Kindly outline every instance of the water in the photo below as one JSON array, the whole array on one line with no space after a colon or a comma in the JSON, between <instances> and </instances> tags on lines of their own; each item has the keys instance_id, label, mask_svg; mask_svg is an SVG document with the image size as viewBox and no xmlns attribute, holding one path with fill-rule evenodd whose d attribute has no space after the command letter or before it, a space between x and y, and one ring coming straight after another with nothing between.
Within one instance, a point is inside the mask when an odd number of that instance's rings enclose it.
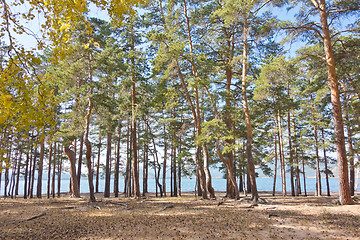
<instances>
[{"instance_id":1,"label":"water","mask_svg":"<svg viewBox=\"0 0 360 240\"><path fill-rule=\"evenodd\" d=\"M259 191L272 191L273 183L273 178L257 178L257 186ZM182 178L181 187L183 191L194 191L196 179L194 178ZM220 178L213 178L212 183L215 191L226 191L226 179ZM68 192L69 188L70 181L69 176L63 176L61 180L61 192ZM306 188L307 192L314 192L315 188L316 178L306 178ZM82 177L80 183L80 189L81 193L89 193L88 180L86 177ZM330 191L335 192L339 191L338 178L329 178ZM155 179L148 179L148 192L155 192ZM20 178L19 185L19 195L23 195L24 185L24 180ZM47 179L43 179L42 184L42 193L45 194L47 193ZM104 186L105 180L100 178L99 187L99 191L102 192L104 191ZM276 191L281 191L281 178L276 179ZM124 188L124 178L120 177L119 191L122 192ZM322 180L322 191L326 194L326 181L324 177ZM1 184L0 195L4 195L4 179L2 179ZM166 179L166 186L168 193L170 190L170 179ZM287 190L290 191L291 190L290 183L290 179L287 179ZM34 186L34 194L36 194L36 189L37 183L35 179ZM110 190L113 191L113 179L111 179L111 183ZM140 188L142 192L142 179L140 179ZM303 179L301 179L301 188L303 191ZM55 185L57 193L57 181ZM94 183L95 185L95 178Z\"/></svg>"}]
</instances>

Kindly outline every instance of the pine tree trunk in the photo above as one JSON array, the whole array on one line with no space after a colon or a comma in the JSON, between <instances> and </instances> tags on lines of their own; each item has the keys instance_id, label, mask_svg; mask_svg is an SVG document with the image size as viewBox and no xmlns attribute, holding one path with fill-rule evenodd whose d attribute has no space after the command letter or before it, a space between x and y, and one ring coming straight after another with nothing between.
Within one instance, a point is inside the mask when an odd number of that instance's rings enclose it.
<instances>
[{"instance_id":1,"label":"pine tree trunk","mask_svg":"<svg viewBox=\"0 0 360 240\"><path fill-rule=\"evenodd\" d=\"M55 183L56 167L56 154L57 150L56 146L56 142L54 142L53 155L53 164L52 181L51 192L52 198L55 198Z\"/></svg>"},{"instance_id":2,"label":"pine tree trunk","mask_svg":"<svg viewBox=\"0 0 360 240\"><path fill-rule=\"evenodd\" d=\"M333 107L333 111L335 131L335 140L337 152L337 156L339 173L339 198L341 205L346 205L353 204L349 185L348 170L348 165L346 153L344 130L342 114L341 107L340 96L338 86L338 81L336 76L336 72L335 59L333 55L332 45L329 27L327 20L328 16L328 12L326 5L325 0L318 0L318 5L317 7L319 12L322 29L324 45L325 52L328 72L328 79L330 84L331 94L331 102Z\"/></svg>"},{"instance_id":3,"label":"pine tree trunk","mask_svg":"<svg viewBox=\"0 0 360 240\"><path fill-rule=\"evenodd\" d=\"M63 157L62 153L60 153L58 165L58 170L57 185L57 196L60 197L61 193L61 182L62 166L62 155Z\"/></svg>"},{"instance_id":4,"label":"pine tree trunk","mask_svg":"<svg viewBox=\"0 0 360 240\"><path fill-rule=\"evenodd\" d=\"M295 189L296 187L295 195L298 196L301 194L300 174L298 155L298 150L296 132L296 127L294 113L292 114L293 130L293 134L294 138L293 142L294 148L295 169L296 183Z\"/></svg>"},{"instance_id":5,"label":"pine tree trunk","mask_svg":"<svg viewBox=\"0 0 360 240\"><path fill-rule=\"evenodd\" d=\"M209 168L209 161L208 150L204 143L202 146L203 152L203 157L204 167L206 178L206 182L207 190L209 191L210 197L211 198L216 198L214 188L212 187L212 183L211 174Z\"/></svg>"},{"instance_id":6,"label":"pine tree trunk","mask_svg":"<svg viewBox=\"0 0 360 240\"><path fill-rule=\"evenodd\" d=\"M324 156L325 172L326 178L327 192L327 196L330 196L329 178L328 173L329 172L327 162L326 150L325 143L325 139L324 130L323 128L321 129L322 133L323 149Z\"/></svg>"},{"instance_id":7,"label":"pine tree trunk","mask_svg":"<svg viewBox=\"0 0 360 240\"><path fill-rule=\"evenodd\" d=\"M282 185L282 195L285 197L287 195L286 186L286 176L285 165L284 152L283 145L282 126L280 112L280 110L278 110L278 120L277 118L278 130L279 148L280 161L281 165L281 169Z\"/></svg>"},{"instance_id":8,"label":"pine tree trunk","mask_svg":"<svg viewBox=\"0 0 360 240\"><path fill-rule=\"evenodd\" d=\"M275 155L275 161L274 159L275 164L274 169L274 173L273 190L272 195L275 196L276 185L277 169L277 161L278 163L277 158L278 158L277 147L277 139L276 135L277 136L276 132L275 130L274 138ZM276 123L275 125L275 129L276 131Z\"/></svg>"},{"instance_id":9,"label":"pine tree trunk","mask_svg":"<svg viewBox=\"0 0 360 240\"><path fill-rule=\"evenodd\" d=\"M167 144L166 131L165 124L163 125L164 137L164 150L163 167L162 183L164 194L165 198L166 196L166 173L167 157Z\"/></svg>"},{"instance_id":10,"label":"pine tree trunk","mask_svg":"<svg viewBox=\"0 0 360 240\"><path fill-rule=\"evenodd\" d=\"M50 196L50 191L51 187L50 189L51 183L51 171L52 157L52 153L53 145L54 144L50 143L49 154L49 161L48 168L47 185L47 197L49 200Z\"/></svg>"},{"instance_id":11,"label":"pine tree trunk","mask_svg":"<svg viewBox=\"0 0 360 240\"><path fill-rule=\"evenodd\" d=\"M34 154L33 155L34 148L32 144L30 150L29 168L28 177L28 181L27 192L23 194L26 194L28 198L29 196L30 198L30 192L32 177L33 160Z\"/></svg>"},{"instance_id":12,"label":"pine tree trunk","mask_svg":"<svg viewBox=\"0 0 360 240\"><path fill-rule=\"evenodd\" d=\"M246 151L247 155L248 165L252 189L252 199L256 203L258 200L258 194L256 182L255 168L254 161L252 153L252 148L253 136L251 122L251 118L247 100L247 67L248 51L247 47L248 27L247 16L244 16L243 27L243 48L242 71L242 90L243 104L247 134L247 142L246 147L247 145Z\"/></svg>"},{"instance_id":13,"label":"pine tree trunk","mask_svg":"<svg viewBox=\"0 0 360 240\"><path fill-rule=\"evenodd\" d=\"M35 147L33 155L33 161L32 165L33 165L31 176L31 181L29 191L30 191L29 196L29 198L33 198L34 185L35 175L36 164L36 160L38 153L38 151L36 147Z\"/></svg>"},{"instance_id":14,"label":"pine tree trunk","mask_svg":"<svg viewBox=\"0 0 360 240\"><path fill-rule=\"evenodd\" d=\"M148 142L148 138L147 133L145 138L144 145L144 150L143 155L144 153L143 170L143 196L145 196L148 191L148 156L149 149ZM146 134L148 131L148 129L146 123L144 127Z\"/></svg>"},{"instance_id":15,"label":"pine tree trunk","mask_svg":"<svg viewBox=\"0 0 360 240\"><path fill-rule=\"evenodd\" d=\"M181 160L179 157L178 162L178 168L177 166L178 174L177 172L178 179L178 195L180 198L181 194L181 171L182 173L181 168ZM181 135L179 138L179 153L181 153L182 145Z\"/></svg>"},{"instance_id":16,"label":"pine tree trunk","mask_svg":"<svg viewBox=\"0 0 360 240\"><path fill-rule=\"evenodd\" d=\"M174 154L173 161L173 176L174 192L174 197L177 197L177 168L176 164L177 162L177 158L176 153L177 155L176 142L176 136L174 136L173 153Z\"/></svg>"},{"instance_id":17,"label":"pine tree trunk","mask_svg":"<svg viewBox=\"0 0 360 240\"><path fill-rule=\"evenodd\" d=\"M100 163L101 147L101 131L99 131L99 139L97 157L96 174L96 181L95 192L98 193L99 191L99 185L100 169Z\"/></svg>"},{"instance_id":18,"label":"pine tree trunk","mask_svg":"<svg viewBox=\"0 0 360 240\"><path fill-rule=\"evenodd\" d=\"M76 168L76 157L75 152L70 149L71 142L70 141L64 145L64 152L67 156L69 160L70 166L70 179L72 184L71 185L71 193L73 197L80 198L80 195L77 181Z\"/></svg>"},{"instance_id":19,"label":"pine tree trunk","mask_svg":"<svg viewBox=\"0 0 360 240\"><path fill-rule=\"evenodd\" d=\"M319 162L320 161L319 159L318 144L317 129L315 125L313 126L314 130L315 147L316 159L316 196L320 196L322 195L321 188L321 178Z\"/></svg>"},{"instance_id":20,"label":"pine tree trunk","mask_svg":"<svg viewBox=\"0 0 360 240\"><path fill-rule=\"evenodd\" d=\"M15 190L15 199L18 194L19 185L20 175L20 170L22 163L22 153L20 150L20 152L19 155L20 153L17 169L16 179Z\"/></svg>"},{"instance_id":21,"label":"pine tree trunk","mask_svg":"<svg viewBox=\"0 0 360 240\"><path fill-rule=\"evenodd\" d=\"M25 168L24 177L24 191L23 198L26 199L27 199L27 193L28 179L28 175L29 159L29 154L27 151L26 156ZM0 171L0 187L1 185L1 176L2 168Z\"/></svg>"},{"instance_id":22,"label":"pine tree trunk","mask_svg":"<svg viewBox=\"0 0 360 240\"><path fill-rule=\"evenodd\" d=\"M107 145L106 162L106 167L105 180L105 184L104 197L106 198L110 197L110 184L111 168L110 164L111 158L111 145L112 137L110 127L109 128L107 134Z\"/></svg>"},{"instance_id":23,"label":"pine tree trunk","mask_svg":"<svg viewBox=\"0 0 360 240\"><path fill-rule=\"evenodd\" d=\"M37 198L42 198L42 181L43 167L43 163L45 151L45 139L41 140L40 156L39 159L38 168L37 185Z\"/></svg>"},{"instance_id":24,"label":"pine tree trunk","mask_svg":"<svg viewBox=\"0 0 360 240\"><path fill-rule=\"evenodd\" d=\"M290 174L291 192L292 196L295 196L295 192L294 175L293 158L292 138L291 129L290 112L289 110L288 113L288 136L289 146L290 158L289 162L290 166Z\"/></svg>"},{"instance_id":25,"label":"pine tree trunk","mask_svg":"<svg viewBox=\"0 0 360 240\"><path fill-rule=\"evenodd\" d=\"M346 123L348 138L347 137L348 141L349 157L349 166L350 188L350 192L351 196L354 196L355 190L355 180L354 161L354 157L355 155L353 146L352 135L352 130L350 126L350 121L348 112L346 109L346 103L345 106L345 110L344 108L345 113ZM346 98L345 101L347 100Z\"/></svg>"},{"instance_id":26,"label":"pine tree trunk","mask_svg":"<svg viewBox=\"0 0 360 240\"><path fill-rule=\"evenodd\" d=\"M114 183L114 196L117 197L118 197L119 193L119 176L120 158L120 151L121 133L121 125L119 124L118 138L117 145L116 160L115 164Z\"/></svg>"},{"instance_id":27,"label":"pine tree trunk","mask_svg":"<svg viewBox=\"0 0 360 240\"><path fill-rule=\"evenodd\" d=\"M306 184L306 180L305 167L305 160L303 155L304 153L302 149L302 166L303 174L304 190L304 196L307 196Z\"/></svg>"},{"instance_id":28,"label":"pine tree trunk","mask_svg":"<svg viewBox=\"0 0 360 240\"><path fill-rule=\"evenodd\" d=\"M80 193L80 186L81 176L81 172L83 157L83 153L84 137L84 133L83 131L80 137L79 155L78 162L77 176L79 191Z\"/></svg>"}]
</instances>

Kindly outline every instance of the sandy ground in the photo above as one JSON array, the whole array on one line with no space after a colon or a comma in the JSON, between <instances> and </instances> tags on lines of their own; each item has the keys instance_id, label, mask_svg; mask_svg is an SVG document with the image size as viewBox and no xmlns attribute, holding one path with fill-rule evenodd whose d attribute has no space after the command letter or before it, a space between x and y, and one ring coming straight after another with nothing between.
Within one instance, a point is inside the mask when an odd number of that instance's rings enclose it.
<instances>
[{"instance_id":1,"label":"sandy ground","mask_svg":"<svg viewBox=\"0 0 360 240\"><path fill-rule=\"evenodd\" d=\"M214 200L201 200L189 192L180 197L172 198L171 197L157 198L151 195L138 200L121 197L102 198L101 194L97 195L97 203L89 203L86 194L80 199L73 199L66 196L53 199L0 199L0 239L117 239L360 239L360 202L350 206L339 206L333 203L337 196L327 197L290 197L272 196L267 193L261 193L261 197L267 202L254 207L246 197L237 201L221 198L225 193L217 193L218 198ZM359 193L356 198L360 198Z\"/></svg>"}]
</instances>

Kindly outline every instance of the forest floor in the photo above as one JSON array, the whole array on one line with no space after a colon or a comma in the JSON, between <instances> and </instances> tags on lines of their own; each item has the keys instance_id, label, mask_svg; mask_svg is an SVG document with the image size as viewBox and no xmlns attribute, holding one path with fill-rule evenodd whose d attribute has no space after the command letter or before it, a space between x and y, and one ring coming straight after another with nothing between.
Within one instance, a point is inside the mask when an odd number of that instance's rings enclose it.
<instances>
[{"instance_id":1,"label":"forest floor","mask_svg":"<svg viewBox=\"0 0 360 240\"><path fill-rule=\"evenodd\" d=\"M104 198L98 193L96 203L89 203L87 195L82 195L81 199L73 199L66 195L53 199L0 199L0 239L111 239L360 239L360 202L349 206L340 206L335 204L337 197L335 193L330 197L289 197L273 196L269 193L261 192L259 196L267 202L253 207L248 197L243 197L239 200L222 199L223 193L217 192L218 199L214 200L202 200L191 193L184 193L182 197L172 197L157 198L152 194L138 200L124 197L116 198ZM360 198L359 192L356 199Z\"/></svg>"}]
</instances>

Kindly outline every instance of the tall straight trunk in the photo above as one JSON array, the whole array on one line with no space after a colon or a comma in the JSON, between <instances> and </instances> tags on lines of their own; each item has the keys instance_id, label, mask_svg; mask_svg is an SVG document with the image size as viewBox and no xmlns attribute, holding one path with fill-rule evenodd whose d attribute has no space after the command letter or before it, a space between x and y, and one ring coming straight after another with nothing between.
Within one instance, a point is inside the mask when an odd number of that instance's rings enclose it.
<instances>
[{"instance_id":1,"label":"tall straight trunk","mask_svg":"<svg viewBox=\"0 0 360 240\"><path fill-rule=\"evenodd\" d=\"M143 155L144 153L143 170L143 197L148 191L148 154L149 150L148 141L148 137L147 135L148 129L146 125L146 123L144 127L146 134L146 135L144 143L144 150Z\"/></svg>"},{"instance_id":2,"label":"tall straight trunk","mask_svg":"<svg viewBox=\"0 0 360 240\"><path fill-rule=\"evenodd\" d=\"M139 174L138 163L137 137L136 111L136 88L135 83L136 85L135 72L135 61L133 56L131 59L132 70L131 74L132 90L132 116L131 127L132 125L131 131L132 139L131 143L132 149L132 163L133 177L134 197L139 199L140 195ZM133 52L135 51L135 47L134 30L132 26L131 33L131 48Z\"/></svg>"},{"instance_id":3,"label":"tall straight trunk","mask_svg":"<svg viewBox=\"0 0 360 240\"><path fill-rule=\"evenodd\" d=\"M204 169L206 177L206 182L207 190L209 191L210 197L211 198L216 198L214 188L212 187L212 183L211 174L209 168L209 159L208 150L205 144L202 145L203 155Z\"/></svg>"},{"instance_id":4,"label":"tall straight trunk","mask_svg":"<svg viewBox=\"0 0 360 240\"><path fill-rule=\"evenodd\" d=\"M277 164L278 160L277 162L278 157L277 146L277 136L276 132L275 130L274 138L275 155L275 161L274 159L275 164L274 169L274 173L273 190L272 195L275 196L276 183L277 171ZM275 129L276 131L276 122L275 124Z\"/></svg>"},{"instance_id":5,"label":"tall straight trunk","mask_svg":"<svg viewBox=\"0 0 360 240\"><path fill-rule=\"evenodd\" d=\"M259 196L258 195L257 187L256 182L255 168L254 161L252 153L252 148L253 136L251 122L251 118L248 105L247 98L247 67L248 51L247 47L248 27L247 16L244 16L243 23L243 48L242 71L242 89L243 107L245 116L245 120L247 133L247 145L246 151L247 155L248 165L252 189L252 200L257 201Z\"/></svg>"},{"instance_id":6,"label":"tall straight trunk","mask_svg":"<svg viewBox=\"0 0 360 240\"><path fill-rule=\"evenodd\" d=\"M57 196L60 197L61 191L61 182L62 166L62 155L63 157L62 153L59 153L58 169L57 184Z\"/></svg>"},{"instance_id":7,"label":"tall straight trunk","mask_svg":"<svg viewBox=\"0 0 360 240\"><path fill-rule=\"evenodd\" d=\"M32 177L33 160L34 155L33 154L34 149L33 144L31 144L30 153L29 165L28 180L27 192L23 194L26 194L28 198L29 196L30 198L30 192Z\"/></svg>"},{"instance_id":8,"label":"tall straight trunk","mask_svg":"<svg viewBox=\"0 0 360 240\"><path fill-rule=\"evenodd\" d=\"M118 138L117 145L116 160L115 165L114 188L114 193L115 197L118 197L119 191L119 176L120 158L120 151L121 133L121 125L119 124Z\"/></svg>"},{"instance_id":9,"label":"tall straight trunk","mask_svg":"<svg viewBox=\"0 0 360 240\"><path fill-rule=\"evenodd\" d=\"M29 198L33 198L34 183L35 177L36 161L38 153L37 147L35 147L33 154L33 160L32 164L33 166L31 175L31 179L29 191L30 191L29 194Z\"/></svg>"},{"instance_id":10,"label":"tall straight trunk","mask_svg":"<svg viewBox=\"0 0 360 240\"><path fill-rule=\"evenodd\" d=\"M355 177L354 162L354 158L355 154L353 145L352 136L352 130L350 125L350 121L348 112L346 109L347 105L345 102L345 107L344 109L345 113L346 123L348 138L349 159L349 163L350 185L350 192L351 196L354 196L355 190ZM346 98L345 101L347 100Z\"/></svg>"},{"instance_id":11,"label":"tall straight trunk","mask_svg":"<svg viewBox=\"0 0 360 240\"><path fill-rule=\"evenodd\" d=\"M190 53L190 61L192 68L192 74L194 82L198 76L197 71L193 57L193 48L194 50L191 33L190 18L188 17L186 0L183 0L184 6L184 16L186 20L187 31L188 37L188 41ZM207 194L206 183L206 177L202 161L200 157L200 148L196 150L197 152L195 155L198 173L199 173L199 177L201 188L202 195L204 199L208 198ZM198 88L195 84L194 90L195 96L195 109L193 109L193 113L195 124L196 137L201 134L201 121L200 108L199 99ZM174 187L176 184L176 171L174 168L174 180L175 182ZM187 101L191 101L189 97ZM187 87L183 85L184 88L188 88ZM176 162L174 165L176 169ZM194 106L191 104L192 108ZM175 189L173 190L178 192Z\"/></svg>"},{"instance_id":12,"label":"tall straight trunk","mask_svg":"<svg viewBox=\"0 0 360 240\"><path fill-rule=\"evenodd\" d=\"M42 198L42 181L43 169L43 165L45 150L45 139L41 140L40 154L38 166L37 186L37 198Z\"/></svg>"},{"instance_id":13,"label":"tall straight trunk","mask_svg":"<svg viewBox=\"0 0 360 240\"><path fill-rule=\"evenodd\" d=\"M100 163L101 147L101 132L99 129L99 139L98 148L97 157L96 174L96 181L95 192L98 193L99 191L99 185L100 169Z\"/></svg>"},{"instance_id":14,"label":"tall straight trunk","mask_svg":"<svg viewBox=\"0 0 360 240\"><path fill-rule=\"evenodd\" d=\"M174 191L174 195L176 198L177 194L177 173L176 168L177 168L176 164L177 162L177 158L176 153L177 155L176 142L176 138L174 135L173 154L174 154L173 161L173 177Z\"/></svg>"},{"instance_id":15,"label":"tall straight trunk","mask_svg":"<svg viewBox=\"0 0 360 240\"><path fill-rule=\"evenodd\" d=\"M52 153L53 145L54 144L50 143L49 156L48 172L47 181L47 198L50 198L51 180L51 174L52 158Z\"/></svg>"},{"instance_id":16,"label":"tall straight trunk","mask_svg":"<svg viewBox=\"0 0 360 240\"><path fill-rule=\"evenodd\" d=\"M278 110L277 114L278 120L277 118L278 130L279 148L280 161L281 165L282 186L282 195L285 197L287 195L286 186L286 176L285 165L284 152L283 145L282 126L281 119L280 110Z\"/></svg>"},{"instance_id":17,"label":"tall straight trunk","mask_svg":"<svg viewBox=\"0 0 360 240\"><path fill-rule=\"evenodd\" d=\"M126 144L127 142L126 149L126 154L127 158L126 165L126 172L124 188L124 192L127 197L130 197L131 195L131 158L130 143L131 139L130 132L130 128L131 128L129 123L128 121L127 130L127 135Z\"/></svg>"},{"instance_id":18,"label":"tall straight trunk","mask_svg":"<svg viewBox=\"0 0 360 240\"><path fill-rule=\"evenodd\" d=\"M179 198L181 195L181 160L179 157L178 162L178 168L177 166L178 174L177 172L178 180L178 194ZM180 135L179 137L179 153L181 153L182 149L182 140Z\"/></svg>"},{"instance_id":19,"label":"tall straight trunk","mask_svg":"<svg viewBox=\"0 0 360 240\"><path fill-rule=\"evenodd\" d=\"M29 154L27 151L26 156L25 168L24 177L24 191L23 198L26 199L27 199L27 195L28 179L28 174L29 160L30 156L29 158ZM0 186L1 184L1 169L0 171Z\"/></svg>"},{"instance_id":20,"label":"tall straight trunk","mask_svg":"<svg viewBox=\"0 0 360 240\"><path fill-rule=\"evenodd\" d=\"M81 172L83 157L83 153L84 137L84 133L83 131L80 137L79 155L78 162L77 176L79 191L80 193L80 186L81 176Z\"/></svg>"},{"instance_id":21,"label":"tall straight trunk","mask_svg":"<svg viewBox=\"0 0 360 240\"><path fill-rule=\"evenodd\" d=\"M325 0L313 0L319 12L320 20L322 28L324 47L326 58L328 74L328 78L330 86L331 92L331 102L333 107L333 111L335 131L335 140L337 152L337 157L339 173L339 199L341 204L346 205L353 204L351 197L349 182L348 171L348 165L346 153L344 130L343 120L341 107L340 96L338 85L338 81L336 76L336 72L335 59L333 55L333 51L332 47L331 36L327 19L329 15Z\"/></svg>"},{"instance_id":22,"label":"tall straight trunk","mask_svg":"<svg viewBox=\"0 0 360 240\"><path fill-rule=\"evenodd\" d=\"M18 158L16 155L12 169L13 167L13 170L12 171L10 184L9 191L9 195L12 197L10 198L14 198L14 193L16 173L17 168L18 164Z\"/></svg>"},{"instance_id":23,"label":"tall straight trunk","mask_svg":"<svg viewBox=\"0 0 360 240\"><path fill-rule=\"evenodd\" d=\"M90 200L91 202L95 202L96 201L94 189L94 185L93 181L94 181L92 165L91 158L91 151L92 151L91 147L91 143L89 139L90 123L90 118L93 105L91 98L92 96L92 90L91 88L88 104L88 111L86 115L86 121L85 134L83 134L84 137L83 142L85 142L86 150L86 165L88 172L88 179L90 196ZM89 69L90 67L89 75L90 83L92 80L92 72L90 62L90 54L89 57ZM79 159L79 165L80 163L80 157ZM81 151L81 146L80 148L80 153Z\"/></svg>"},{"instance_id":24,"label":"tall straight trunk","mask_svg":"<svg viewBox=\"0 0 360 240\"><path fill-rule=\"evenodd\" d=\"M291 192L292 196L295 196L295 190L294 177L293 156L294 158L293 154L292 139L291 128L291 124L290 111L288 111L288 138L289 144L290 158L289 162L290 166L290 174Z\"/></svg>"},{"instance_id":25,"label":"tall straight trunk","mask_svg":"<svg viewBox=\"0 0 360 240\"><path fill-rule=\"evenodd\" d=\"M324 128L321 128L322 133L323 149L324 156L325 172L326 178L327 192L327 196L330 196L329 178L328 173L329 171L327 161L326 150L325 139Z\"/></svg>"},{"instance_id":26,"label":"tall straight trunk","mask_svg":"<svg viewBox=\"0 0 360 240\"><path fill-rule=\"evenodd\" d=\"M174 171L173 166L173 148L171 148L170 159L170 187L171 185L170 190L170 196L172 197L174 196L173 181L173 174L174 176L173 169Z\"/></svg>"},{"instance_id":27,"label":"tall straight trunk","mask_svg":"<svg viewBox=\"0 0 360 240\"><path fill-rule=\"evenodd\" d=\"M77 181L76 168L76 157L75 152L70 149L71 142L69 140L64 146L64 152L67 156L70 164L70 179L72 184L71 185L71 193L73 197L80 198L80 194Z\"/></svg>"},{"instance_id":28,"label":"tall straight trunk","mask_svg":"<svg viewBox=\"0 0 360 240\"><path fill-rule=\"evenodd\" d=\"M106 164L105 169L106 167L105 180L105 184L104 197L106 198L110 197L110 182L111 168L110 164L111 158L111 145L112 137L110 128L109 127L107 134L107 147L106 160Z\"/></svg>"},{"instance_id":29,"label":"tall straight trunk","mask_svg":"<svg viewBox=\"0 0 360 240\"><path fill-rule=\"evenodd\" d=\"M313 126L315 145L316 163L316 191L315 195L317 196L321 196L322 195L321 188L321 178L320 169L320 165L319 161L320 161L319 157L318 142L317 132L317 128L315 124L317 120L314 116L314 105L313 96L311 92L310 96L311 100L311 109L313 117L312 118L313 122Z\"/></svg>"},{"instance_id":30,"label":"tall straight trunk","mask_svg":"<svg viewBox=\"0 0 360 240\"><path fill-rule=\"evenodd\" d=\"M304 196L307 196L306 183L306 179L305 168L305 164L304 153L302 149L302 166L303 174L304 190Z\"/></svg>"},{"instance_id":31,"label":"tall straight trunk","mask_svg":"<svg viewBox=\"0 0 360 240\"><path fill-rule=\"evenodd\" d=\"M56 158L57 146L55 141L54 143L53 154L53 158L52 162L53 160L52 179L51 192L52 198L55 198L55 184L56 168Z\"/></svg>"},{"instance_id":32,"label":"tall straight trunk","mask_svg":"<svg viewBox=\"0 0 360 240\"><path fill-rule=\"evenodd\" d=\"M313 126L314 132L315 145L316 161L316 196L320 196L322 195L321 188L321 178L319 158L318 143L317 128L315 125Z\"/></svg>"},{"instance_id":33,"label":"tall straight trunk","mask_svg":"<svg viewBox=\"0 0 360 240\"><path fill-rule=\"evenodd\" d=\"M296 131L296 127L294 113L292 115L293 130L293 134L294 140L293 139L294 147L294 152L295 168L296 184L295 184L296 189L295 194L296 196L300 196L298 195L301 194L300 174L299 164L298 153L297 138Z\"/></svg>"},{"instance_id":34,"label":"tall straight trunk","mask_svg":"<svg viewBox=\"0 0 360 240\"><path fill-rule=\"evenodd\" d=\"M167 145L166 128L164 123L163 127L164 135L164 151L163 166L162 183L164 196L166 197L166 173L167 157Z\"/></svg>"},{"instance_id":35,"label":"tall straight trunk","mask_svg":"<svg viewBox=\"0 0 360 240\"><path fill-rule=\"evenodd\" d=\"M19 185L20 175L20 171L22 163L22 153L20 150L20 153L18 154L20 154L18 163L17 168L16 180L15 189L15 198L18 194Z\"/></svg>"}]
</instances>

